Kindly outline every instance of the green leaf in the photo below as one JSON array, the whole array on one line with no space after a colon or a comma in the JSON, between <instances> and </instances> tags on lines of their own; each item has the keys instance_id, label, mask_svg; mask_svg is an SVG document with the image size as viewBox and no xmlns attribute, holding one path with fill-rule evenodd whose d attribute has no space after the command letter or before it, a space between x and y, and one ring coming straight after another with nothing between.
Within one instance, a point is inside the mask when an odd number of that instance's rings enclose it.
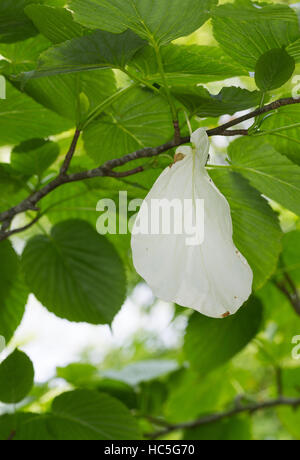
<instances>
[{"instance_id":1,"label":"green leaf","mask_svg":"<svg viewBox=\"0 0 300 460\"><path fill-rule=\"evenodd\" d=\"M117 400L107 395L93 391L83 390L65 393L55 399L52 406L52 413L53 417L48 421L48 425L56 440L136 440L141 438L140 430L136 421L125 406Z\"/></svg>"},{"instance_id":2,"label":"green leaf","mask_svg":"<svg viewBox=\"0 0 300 460\"><path fill-rule=\"evenodd\" d=\"M159 360L153 360L141 361L130 364L122 369L120 370L108 370L102 373L106 377L111 379L120 381L126 383L130 385L137 385L142 382L150 381L156 379L161 376L171 373L178 369L178 363L173 360L165 360L161 359Z\"/></svg>"},{"instance_id":3,"label":"green leaf","mask_svg":"<svg viewBox=\"0 0 300 460\"><path fill-rule=\"evenodd\" d=\"M290 44L297 40L300 37L298 19L296 14L288 5L259 3L248 0L239 0L232 4L227 4L219 6L213 9L213 31L216 39L227 54L247 69L253 71L259 58L266 52L275 48L281 48Z\"/></svg>"},{"instance_id":4,"label":"green leaf","mask_svg":"<svg viewBox=\"0 0 300 460\"><path fill-rule=\"evenodd\" d=\"M85 70L92 70L110 68L124 68L138 50L145 45L145 41L129 30L119 34L115 34L98 30L89 35L71 40L51 48L42 54L36 71L24 75L25 79L46 76L78 72Z\"/></svg>"},{"instance_id":5,"label":"green leaf","mask_svg":"<svg viewBox=\"0 0 300 460\"><path fill-rule=\"evenodd\" d=\"M288 46L286 50L291 57L293 57L296 63L300 63L300 38Z\"/></svg>"},{"instance_id":6,"label":"green leaf","mask_svg":"<svg viewBox=\"0 0 300 460\"><path fill-rule=\"evenodd\" d=\"M8 295L4 296L1 295L0 302L0 335L4 336L7 343L11 340L15 331L20 324L22 320L24 314L29 292L20 273L19 274L20 270L18 270L18 275L14 282Z\"/></svg>"},{"instance_id":7,"label":"green leaf","mask_svg":"<svg viewBox=\"0 0 300 460\"><path fill-rule=\"evenodd\" d=\"M299 430L300 422L300 411L298 407L298 409L294 409L289 407L282 407L278 409L277 410L277 411L279 418L281 422L288 431L296 440L300 440L300 428Z\"/></svg>"},{"instance_id":8,"label":"green leaf","mask_svg":"<svg viewBox=\"0 0 300 460\"><path fill-rule=\"evenodd\" d=\"M260 195L242 176L222 168L210 170L209 173L214 182L227 199L230 205L233 224L233 238L236 245L240 251L246 258L252 269L254 274L253 288L258 290L269 279L276 269L279 255L281 251L281 243L282 233L279 226L278 218L266 201Z\"/></svg>"},{"instance_id":9,"label":"green leaf","mask_svg":"<svg viewBox=\"0 0 300 460\"><path fill-rule=\"evenodd\" d=\"M227 55L218 47L214 46L182 45L181 46L171 44L161 48L161 53L164 66L164 72L168 83L172 86L205 83L220 80L237 76L248 75L248 72L244 70L242 66L229 60ZM154 50L150 45L137 52L133 59L129 64L130 70L152 83L163 84L159 71L157 61Z\"/></svg>"},{"instance_id":10,"label":"green leaf","mask_svg":"<svg viewBox=\"0 0 300 460\"><path fill-rule=\"evenodd\" d=\"M185 338L184 349L185 357L190 363L193 369L202 375L205 375L230 360L245 347L255 336L258 332L261 325L262 317L262 306L260 301L252 296L241 309L236 314L224 319L218 320L206 317L197 313L193 314L189 322Z\"/></svg>"},{"instance_id":11,"label":"green leaf","mask_svg":"<svg viewBox=\"0 0 300 460\"><path fill-rule=\"evenodd\" d=\"M158 3L151 0L132 0L128 3L121 0L72 0L70 4L70 8L74 13L75 20L80 23L90 28L102 29L115 33L120 33L129 28L142 37L151 42L155 42L161 45L167 44L173 40L182 36L188 35L203 25L210 18L210 8L216 4L218 0L185 0L184 7L181 0L160 0Z\"/></svg>"},{"instance_id":12,"label":"green leaf","mask_svg":"<svg viewBox=\"0 0 300 460\"><path fill-rule=\"evenodd\" d=\"M300 286L300 230L294 231L288 233L284 235L283 242L283 249L282 258L284 266L284 270L289 274L296 284Z\"/></svg>"},{"instance_id":13,"label":"green leaf","mask_svg":"<svg viewBox=\"0 0 300 460\"><path fill-rule=\"evenodd\" d=\"M251 92L247 90L236 87L224 87L217 95L210 94L206 88L199 86L195 87L189 86L187 87L176 87L172 88L172 94L194 115L201 117L218 117L224 114L229 114L231 115L238 111L241 111L259 105L261 97L260 93L256 91Z\"/></svg>"},{"instance_id":14,"label":"green leaf","mask_svg":"<svg viewBox=\"0 0 300 460\"><path fill-rule=\"evenodd\" d=\"M121 95L119 99L107 111L107 115L103 116L88 126L83 135L84 142L87 153L95 160L98 165L108 160L123 155L144 147L153 147L161 144L167 141L172 137L173 131L172 122L169 107L164 98L156 95L149 91L138 88L134 88Z\"/></svg>"},{"instance_id":15,"label":"green leaf","mask_svg":"<svg viewBox=\"0 0 300 460\"><path fill-rule=\"evenodd\" d=\"M8 78L11 75L15 75L21 72L26 71L32 70L36 68L38 58L40 54L51 46L51 43L45 38L41 34L39 36L25 40L21 42L14 43L8 44L4 44L0 43L0 54L7 60L2 62L6 62L7 66L3 72Z\"/></svg>"},{"instance_id":16,"label":"green leaf","mask_svg":"<svg viewBox=\"0 0 300 460\"><path fill-rule=\"evenodd\" d=\"M30 176L35 175L41 176L44 171L55 162L59 154L59 145L51 141L46 141L42 139L33 139L31 140L25 141L14 148L11 155L11 167L17 171Z\"/></svg>"},{"instance_id":17,"label":"green leaf","mask_svg":"<svg viewBox=\"0 0 300 460\"><path fill-rule=\"evenodd\" d=\"M26 15L24 11L25 7L31 4L38 3L40 0L2 0L0 4L0 42L9 43L23 40L29 37L36 35L37 31L33 24L30 20Z\"/></svg>"},{"instance_id":18,"label":"green leaf","mask_svg":"<svg viewBox=\"0 0 300 460\"><path fill-rule=\"evenodd\" d=\"M14 414L7 414L0 417L0 440L10 440L17 441L21 440L23 441L54 440L48 429L47 424L48 415L41 415L30 413L16 413Z\"/></svg>"},{"instance_id":19,"label":"green leaf","mask_svg":"<svg viewBox=\"0 0 300 460\"><path fill-rule=\"evenodd\" d=\"M71 128L72 124L57 115L46 109L26 95L19 92L7 81L7 100L0 100L0 145L15 144L32 138L39 137L43 138L51 135L60 133Z\"/></svg>"},{"instance_id":20,"label":"green leaf","mask_svg":"<svg viewBox=\"0 0 300 460\"><path fill-rule=\"evenodd\" d=\"M19 267L19 260L17 255L8 241L2 241L0 247L0 258L1 262L0 267L0 297L5 297L10 291L15 279L16 279Z\"/></svg>"},{"instance_id":21,"label":"green leaf","mask_svg":"<svg viewBox=\"0 0 300 460\"><path fill-rule=\"evenodd\" d=\"M260 138L243 137L237 140L232 143L229 148L229 154L234 170L239 172L256 188L263 194L282 205L296 214L300 215L300 167L296 165L284 156L279 153L270 145L266 143Z\"/></svg>"},{"instance_id":22,"label":"green leaf","mask_svg":"<svg viewBox=\"0 0 300 460\"><path fill-rule=\"evenodd\" d=\"M227 420L223 420L208 424L189 429L185 431L183 440L214 440L233 441L250 440L252 439L251 426L251 421L249 417L234 417Z\"/></svg>"},{"instance_id":23,"label":"green leaf","mask_svg":"<svg viewBox=\"0 0 300 460\"><path fill-rule=\"evenodd\" d=\"M30 80L26 83L25 90L31 97L44 106L62 116L78 124L86 119L89 113L114 94L116 90L116 84L114 75L111 70L99 70L101 71L84 72L74 75L60 75L39 79ZM87 111L82 111L81 99L83 96L87 102Z\"/></svg>"},{"instance_id":24,"label":"green leaf","mask_svg":"<svg viewBox=\"0 0 300 460\"><path fill-rule=\"evenodd\" d=\"M0 401L10 404L17 403L24 399L30 391L33 385L34 377L34 371L32 363L26 354L16 349L13 353L0 364Z\"/></svg>"},{"instance_id":25,"label":"green leaf","mask_svg":"<svg viewBox=\"0 0 300 460\"><path fill-rule=\"evenodd\" d=\"M300 126L296 127L271 134L261 137L262 141L270 144L280 153L286 156L295 163L300 164L299 145L300 147ZM262 131L268 131L293 125L300 119L300 104L294 104L294 105L282 107L271 115L265 118L261 127Z\"/></svg>"},{"instance_id":26,"label":"green leaf","mask_svg":"<svg viewBox=\"0 0 300 460\"><path fill-rule=\"evenodd\" d=\"M8 241L2 241L0 247L0 258L1 262L0 271L0 336L3 336L7 342L10 340L15 330L19 324L23 316L28 293L23 284L20 278L19 258Z\"/></svg>"},{"instance_id":27,"label":"green leaf","mask_svg":"<svg viewBox=\"0 0 300 460\"><path fill-rule=\"evenodd\" d=\"M91 111L117 91L115 77L111 70L107 70L81 72L73 75L58 75L41 79L30 79L26 81L23 90L40 104L64 117L69 119L76 123L85 119ZM9 62L6 72L7 78L13 78L9 75L21 74L20 73L34 70L37 65L37 61L41 52L49 47L49 42L41 36L31 39L25 41L17 45L0 45L0 52ZM88 112L80 112L80 94L88 100ZM15 86L21 84L13 79Z\"/></svg>"},{"instance_id":28,"label":"green leaf","mask_svg":"<svg viewBox=\"0 0 300 460\"><path fill-rule=\"evenodd\" d=\"M74 21L71 12L63 8L55 8L45 5L31 5L25 8L25 13L32 21L38 30L47 38L52 42L56 44L84 35L88 31L83 27Z\"/></svg>"},{"instance_id":29,"label":"green leaf","mask_svg":"<svg viewBox=\"0 0 300 460\"><path fill-rule=\"evenodd\" d=\"M265 92L277 89L286 83L291 77L295 69L295 60L283 49L278 48L266 52L258 59L255 70L255 79L257 87L262 91Z\"/></svg>"},{"instance_id":30,"label":"green leaf","mask_svg":"<svg viewBox=\"0 0 300 460\"><path fill-rule=\"evenodd\" d=\"M113 247L103 236L98 235L91 225L86 222L78 220L69 220L56 225L49 236L40 235L33 238L29 241L22 255L22 265L25 278L32 291L41 303L58 316L76 322L86 322L94 324L100 324L111 323L115 315L122 306L125 295L125 276L123 267L120 259Z\"/></svg>"}]
</instances>

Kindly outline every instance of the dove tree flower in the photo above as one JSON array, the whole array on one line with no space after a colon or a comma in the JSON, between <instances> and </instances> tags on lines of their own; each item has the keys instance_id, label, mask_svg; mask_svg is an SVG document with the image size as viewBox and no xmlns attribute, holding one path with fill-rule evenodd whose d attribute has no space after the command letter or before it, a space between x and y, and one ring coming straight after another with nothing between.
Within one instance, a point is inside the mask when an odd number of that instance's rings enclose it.
<instances>
[{"instance_id":1,"label":"dove tree flower","mask_svg":"<svg viewBox=\"0 0 300 460\"><path fill-rule=\"evenodd\" d=\"M233 228L229 204L213 182L205 168L209 152L209 141L205 130L201 128L192 134L191 139L192 147L184 146L177 149L173 165L165 169L153 186L142 205L133 228L131 241L134 265L137 271L144 279L157 297L165 301L176 303L181 306L191 308L209 317L222 318L235 313L249 297L252 289L253 273L247 261L235 246L233 240ZM178 220L192 220L204 228L203 236L196 239L197 243L191 243L190 234L186 231L187 225L182 225L183 232L161 232L140 231L146 227L145 218L149 228L157 228L157 219L163 219L162 214L150 212L157 200L169 203L168 210L170 210L170 203L182 203L182 214L172 214L178 231ZM204 211L201 225L199 221L199 202L204 203ZM184 205L188 202L192 203L191 207Z\"/></svg>"}]
</instances>

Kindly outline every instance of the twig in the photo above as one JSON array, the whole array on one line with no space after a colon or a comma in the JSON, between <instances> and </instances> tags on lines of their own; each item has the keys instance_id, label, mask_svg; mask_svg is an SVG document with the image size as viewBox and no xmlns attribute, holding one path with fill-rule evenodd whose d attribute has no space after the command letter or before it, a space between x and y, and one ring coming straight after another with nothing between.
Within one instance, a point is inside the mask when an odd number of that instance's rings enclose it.
<instances>
[{"instance_id":1,"label":"twig","mask_svg":"<svg viewBox=\"0 0 300 460\"><path fill-rule=\"evenodd\" d=\"M248 413L252 414L256 412L281 406L289 406L295 408L300 407L300 399L288 398L282 396L277 399L266 401L260 403L252 404L245 406L236 406L232 409L227 411L213 414L206 416L190 422L181 423L177 424L171 424L160 430L155 432L146 434L145 436L150 439L156 439L166 435L174 431L178 430L182 430L194 428L205 425L217 422L222 420L228 418L244 413Z\"/></svg>"},{"instance_id":2,"label":"twig","mask_svg":"<svg viewBox=\"0 0 300 460\"><path fill-rule=\"evenodd\" d=\"M60 175L62 176L66 174L70 165L71 162L76 149L76 148L81 132L79 129L76 129L75 134L73 139L69 150L66 156L63 164L60 171Z\"/></svg>"},{"instance_id":3,"label":"twig","mask_svg":"<svg viewBox=\"0 0 300 460\"><path fill-rule=\"evenodd\" d=\"M58 176L52 181L39 190L35 192L17 205L4 212L0 213L0 222L2 222L2 227L0 233L0 241L5 239L12 235L8 230L14 217L29 210L39 211L36 205L46 196L59 187L68 183L86 180L98 177L103 177L108 176L118 178L122 178L142 172L144 170L143 166L124 172L114 172L113 169L124 165L130 162L138 159L155 157L173 148L190 142L190 138L186 137L176 138L160 146L153 148L144 148L119 158L108 161L99 167L91 170L71 174L67 174L72 159L80 136L80 131L76 130L70 147ZM207 131L208 136L224 136L247 135L248 131L243 129L235 130L228 130L232 127L257 116L277 109L283 106L300 103L300 99L288 98L275 101L265 106L245 115L213 129ZM15 229L14 232L24 231L21 229ZM300 304L299 306L299 315L300 313Z\"/></svg>"}]
</instances>

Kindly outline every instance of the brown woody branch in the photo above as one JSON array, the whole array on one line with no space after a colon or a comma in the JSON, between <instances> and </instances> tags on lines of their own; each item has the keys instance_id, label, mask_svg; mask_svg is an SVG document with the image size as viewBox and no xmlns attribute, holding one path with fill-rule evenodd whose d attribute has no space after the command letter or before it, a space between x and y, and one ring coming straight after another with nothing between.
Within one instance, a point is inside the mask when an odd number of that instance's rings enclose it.
<instances>
[{"instance_id":1,"label":"brown woody branch","mask_svg":"<svg viewBox=\"0 0 300 460\"><path fill-rule=\"evenodd\" d=\"M181 430L196 428L201 426L210 424L235 416L245 413L252 414L257 412L282 406L287 406L291 407L295 409L300 407L300 398L289 398L281 396L277 399L271 400L244 406L237 404L233 409L223 412L217 413L202 417L194 421L176 424L167 424L164 428L159 430L155 432L146 434L146 437L150 439L156 439L165 436L174 431Z\"/></svg>"},{"instance_id":2,"label":"brown woody branch","mask_svg":"<svg viewBox=\"0 0 300 460\"><path fill-rule=\"evenodd\" d=\"M178 137L178 131L173 140L154 148L144 148L119 158L108 161L99 167L94 169L82 172L70 174L67 173L77 145L80 134L80 131L77 129L59 174L55 179L28 197L17 205L4 212L0 213L0 221L2 225L0 232L0 242L14 234L25 230L27 226L20 229L9 231L12 221L16 215L32 210L39 212L37 205L43 198L59 187L68 183L86 180L98 177L109 177L122 178L136 174L144 171L143 166L130 170L121 172L112 171L116 168L138 159L155 157L173 148L191 142L189 137ZM226 136L247 135L249 131L244 129L232 130L228 129L257 116L277 109L283 106L300 103L300 99L287 98L275 101L265 106L240 117L233 119L229 122L213 129L207 131L208 136Z\"/></svg>"}]
</instances>

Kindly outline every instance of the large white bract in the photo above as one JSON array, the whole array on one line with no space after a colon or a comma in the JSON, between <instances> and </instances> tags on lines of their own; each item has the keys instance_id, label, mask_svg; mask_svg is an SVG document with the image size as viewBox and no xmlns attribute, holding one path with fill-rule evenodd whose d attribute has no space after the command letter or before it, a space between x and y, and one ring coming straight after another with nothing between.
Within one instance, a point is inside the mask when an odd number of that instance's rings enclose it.
<instances>
[{"instance_id":1,"label":"large white bract","mask_svg":"<svg viewBox=\"0 0 300 460\"><path fill-rule=\"evenodd\" d=\"M209 152L209 141L205 130L201 128L191 135L193 148L186 146L177 149L175 158L180 159L161 174L145 199L135 222L131 240L134 265L137 271L144 279L157 297L163 300L194 309L210 317L221 318L235 313L251 295L253 273L246 260L234 245L232 222L229 204L211 180L205 168ZM151 228L151 204L159 199L169 203L180 200L184 209L185 199L194 202L204 199L204 239L201 244L189 245L186 233L152 234L139 229L147 227L143 220L148 220L148 229ZM183 219L187 217L188 210L184 210Z\"/></svg>"}]
</instances>

